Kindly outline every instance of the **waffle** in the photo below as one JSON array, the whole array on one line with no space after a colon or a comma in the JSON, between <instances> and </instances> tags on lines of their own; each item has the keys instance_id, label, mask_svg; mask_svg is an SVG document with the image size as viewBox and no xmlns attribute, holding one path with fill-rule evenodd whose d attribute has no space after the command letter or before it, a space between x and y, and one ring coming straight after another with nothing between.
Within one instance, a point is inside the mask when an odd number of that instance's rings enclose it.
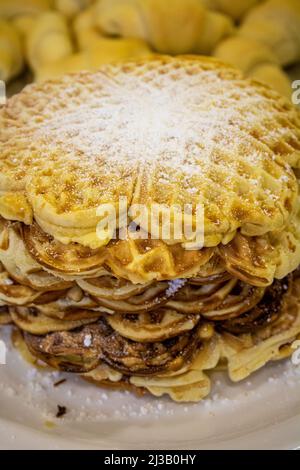
<instances>
[{"instance_id":1,"label":"waffle","mask_svg":"<svg viewBox=\"0 0 300 470\"><path fill-rule=\"evenodd\" d=\"M63 243L77 242L93 249L110 240L100 240L96 235L97 216L96 209L100 204L109 202L117 207L120 197L126 197L129 202L145 204L192 204L202 202L205 210L205 246L214 246L233 238L238 228L244 235L255 236L283 230L295 205L297 193L297 183L290 165L299 165L299 114L287 101L263 86L251 81L245 81L240 73L211 58L182 57L178 58L158 57L129 63L102 67L99 72L68 75L61 79L27 87L23 92L11 99L0 115L1 130L0 153L1 168L0 187L0 214L5 218L31 223L33 217L44 231ZM183 236L180 242L188 242Z\"/></svg>"},{"instance_id":2,"label":"waffle","mask_svg":"<svg viewBox=\"0 0 300 470\"><path fill-rule=\"evenodd\" d=\"M180 347L184 354L170 361L170 356L176 351L177 341L169 344L165 341L152 343L151 349L144 343L124 339L126 334L131 336L133 330L130 326L124 329L124 319L122 336L107 325L107 320L102 319L99 324L83 327L73 332L55 333L45 336L25 334L25 338L19 337L19 348L32 363L38 358L57 368L74 372L81 373L83 378L98 385L110 386L121 390L128 389L140 393L148 392L156 396L169 395L174 401L197 401L210 394L211 380L207 372L216 368L226 370L230 378L236 382L244 379L268 362L283 359L293 353L292 344L300 335L299 292L300 285L298 279L294 279L290 286L289 294L280 299L281 306L280 313L275 320L265 322L256 332L233 333L226 331L223 322L218 328L213 328L211 323L199 323L189 331L189 347L198 337L197 350L190 356L191 352L183 338L185 348ZM89 334L94 338L93 348L87 348L84 343ZM145 360L139 361L146 350L148 369L140 369L141 364L145 368ZM99 332L104 330L105 334L101 349ZM71 346L73 355L70 363L70 356L65 356ZM145 325L138 319L138 325L141 332ZM152 335L153 331L149 329L150 338L154 339ZM99 352L105 360L99 360ZM113 341L109 341L110 335L113 335ZM113 326L118 324L117 318ZM191 359L186 361L186 355Z\"/></svg>"},{"instance_id":3,"label":"waffle","mask_svg":"<svg viewBox=\"0 0 300 470\"><path fill-rule=\"evenodd\" d=\"M95 384L159 396L166 394L176 401L198 401L210 393L210 370L225 368L233 381L241 380L270 361L286 357L292 353L292 344L300 335L299 291L300 237L299 187L300 125L299 113L282 97L260 84L244 79L238 71L212 59L187 57L158 57L103 67L96 73L79 73L29 87L9 101L0 111L0 324L13 323L17 328L14 340L22 355L33 364L47 364L53 368L74 373ZM120 197L126 198L129 204L194 206L200 202L204 209L204 246L199 248L192 237L176 236L173 230L165 238L163 215L154 227L141 218L139 227L144 239L130 237L130 217L126 220ZM97 207L107 203L113 204L117 215L116 231L99 239ZM174 208L170 224L174 227L180 214ZM194 228L196 213L190 211L188 225Z\"/></svg>"}]
</instances>

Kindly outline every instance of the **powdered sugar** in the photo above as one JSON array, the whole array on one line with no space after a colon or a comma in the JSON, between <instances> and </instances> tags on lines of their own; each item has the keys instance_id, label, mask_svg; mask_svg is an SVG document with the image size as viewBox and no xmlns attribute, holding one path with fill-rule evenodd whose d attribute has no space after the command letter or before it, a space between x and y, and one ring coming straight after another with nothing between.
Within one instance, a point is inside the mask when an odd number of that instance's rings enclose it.
<instances>
[{"instance_id":1,"label":"powdered sugar","mask_svg":"<svg viewBox=\"0 0 300 470\"><path fill-rule=\"evenodd\" d=\"M185 279L176 279L174 280L169 282L169 286L165 293L166 297L170 297L172 296L185 285L186 281Z\"/></svg>"},{"instance_id":2,"label":"powdered sugar","mask_svg":"<svg viewBox=\"0 0 300 470\"><path fill-rule=\"evenodd\" d=\"M263 107L263 98L257 94L244 93L243 99L237 100L233 82L220 79L217 73L212 71L203 72L196 75L186 75L184 68L175 79L171 77L172 68L163 75L154 72L146 77L137 76L133 73L123 73L119 71L116 79L112 81L100 76L95 81L93 88L82 92L84 99L78 103L71 92L68 100L66 90L65 103L62 110L59 105L60 98L55 98L52 107L57 103L58 112L47 114L43 122L36 127L35 137L45 142L54 152L61 146L72 153L72 160L77 156L86 163L102 164L108 169L117 164L136 167L146 162L186 173L198 175L209 168L215 162L219 150L226 151L226 146L230 146L230 152L244 151L247 161L258 164L264 156L255 147L251 150L251 137L242 128L250 128L259 122L258 110ZM224 158L220 164L230 169ZM168 171L161 175L168 179Z\"/></svg>"},{"instance_id":3,"label":"powdered sugar","mask_svg":"<svg viewBox=\"0 0 300 470\"><path fill-rule=\"evenodd\" d=\"M92 345L92 336L91 334L87 334L86 336L85 334L84 341L84 345L87 349L88 348Z\"/></svg>"},{"instance_id":4,"label":"powdered sugar","mask_svg":"<svg viewBox=\"0 0 300 470\"><path fill-rule=\"evenodd\" d=\"M271 230L279 230L283 227L282 216L287 218L285 201L292 198L294 176L289 166L285 168L274 158L274 152L280 154L282 142L291 146L297 131L292 125L292 112L261 88L245 82L238 72L205 59L197 60L173 58L169 60L155 59L143 63L108 66L93 74L83 73L32 87L9 103L9 125L0 141L4 148L1 163L7 160L7 172L13 175L15 180L32 179L32 185L27 185L33 201L40 194L60 213L89 209L108 201L113 202L123 195L138 203L151 202L191 204L201 202L208 214L206 224L208 232L246 225L257 226L260 234L262 222ZM17 154L20 164L14 162Z\"/></svg>"}]
</instances>

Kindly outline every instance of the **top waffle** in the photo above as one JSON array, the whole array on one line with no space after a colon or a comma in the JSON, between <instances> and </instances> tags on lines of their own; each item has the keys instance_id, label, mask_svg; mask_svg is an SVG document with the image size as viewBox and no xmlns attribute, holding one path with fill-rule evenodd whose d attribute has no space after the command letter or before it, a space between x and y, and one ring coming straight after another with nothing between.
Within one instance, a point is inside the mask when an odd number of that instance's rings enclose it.
<instances>
[{"instance_id":1,"label":"top waffle","mask_svg":"<svg viewBox=\"0 0 300 470\"><path fill-rule=\"evenodd\" d=\"M298 184L292 168L300 165L300 120L298 112L286 100L264 86L243 78L240 72L212 59L188 57L159 57L103 67L96 73L82 73L28 87L20 94L12 98L0 112L0 216L10 220L18 220L30 225L34 218L43 230L62 243L76 242L93 249L100 247L103 242L96 235L97 216L96 209L101 203L114 203L117 209L120 196L128 197L128 203L159 204L203 204L205 219L205 246L210 247L233 240L238 228L243 236L256 236L281 232L288 226L297 206Z\"/></svg>"}]
</instances>

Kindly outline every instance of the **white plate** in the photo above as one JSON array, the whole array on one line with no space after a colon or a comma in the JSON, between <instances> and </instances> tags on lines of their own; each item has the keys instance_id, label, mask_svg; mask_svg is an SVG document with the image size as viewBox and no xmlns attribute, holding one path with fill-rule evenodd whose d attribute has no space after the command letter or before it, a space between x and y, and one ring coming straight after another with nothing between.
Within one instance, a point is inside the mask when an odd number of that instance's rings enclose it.
<instances>
[{"instance_id":1,"label":"white plate","mask_svg":"<svg viewBox=\"0 0 300 470\"><path fill-rule=\"evenodd\" d=\"M130 394L100 389L68 374L37 371L22 360L17 352L12 349L9 340L9 328L1 329L0 338L5 340L8 347L7 364L0 366L0 448L11 449L146 449L290 449L300 447L300 367L295 367L290 360L270 365L257 373L248 381L238 384L233 384L220 373L213 376L214 385L211 397L198 404L186 405L173 404L169 399L138 398ZM63 419L55 419L57 404L67 407L68 412ZM54 387L53 383L65 376L68 380L58 387Z\"/></svg>"}]
</instances>

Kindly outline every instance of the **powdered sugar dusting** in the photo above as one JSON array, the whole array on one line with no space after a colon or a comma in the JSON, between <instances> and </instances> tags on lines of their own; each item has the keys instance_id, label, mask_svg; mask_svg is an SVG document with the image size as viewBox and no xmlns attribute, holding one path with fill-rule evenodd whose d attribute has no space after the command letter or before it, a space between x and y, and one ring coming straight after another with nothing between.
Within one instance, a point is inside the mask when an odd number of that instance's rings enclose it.
<instances>
[{"instance_id":1,"label":"powdered sugar dusting","mask_svg":"<svg viewBox=\"0 0 300 470\"><path fill-rule=\"evenodd\" d=\"M220 80L215 73L204 73L197 76L186 76L184 72L176 81L163 74L157 83L155 72L151 81L145 82L141 77L128 74L120 74L118 83L109 86L109 90L96 88L84 97L84 102L78 104L72 100L67 101L63 111L47 119L37 128L36 137L43 140L55 149L62 145L68 152L68 144L73 157L78 154L89 163L104 162L108 166L124 163L135 166L148 162L161 164L174 169L179 168L189 174L196 174L213 163L216 156L216 151L225 144L230 145L232 149L245 146L250 150L251 138L240 129L242 121L248 122L248 126L257 121L257 106L262 99L258 96L243 96L243 109L247 114L241 114L236 100L229 94L233 83ZM254 148L247 156L252 163L259 163L263 155ZM211 92L216 85L224 87L225 96L212 99Z\"/></svg>"},{"instance_id":2,"label":"powdered sugar dusting","mask_svg":"<svg viewBox=\"0 0 300 470\"><path fill-rule=\"evenodd\" d=\"M61 212L97 207L100 203L114 200L119 196L127 196L140 203L142 199L158 200L162 203L193 203L201 199L214 225L229 227L234 218L234 225L243 226L243 216L249 224L249 207L253 225L259 226L264 217L272 230L282 228L282 214L286 213L283 203L295 188L294 174L288 164L284 167L275 150L284 138L291 144L296 138L295 129L287 119L283 122L281 109L276 100L255 86L243 81L239 72L209 62L175 58L165 61L160 59L139 64L116 65L104 67L97 73L76 75L71 79L67 77L53 83L38 85L31 96L29 90L10 104L9 128L0 139L1 164L17 181L34 179L33 187ZM8 140L15 144L7 146Z\"/></svg>"},{"instance_id":3,"label":"powdered sugar dusting","mask_svg":"<svg viewBox=\"0 0 300 470\"><path fill-rule=\"evenodd\" d=\"M186 279L176 279L169 282L169 286L167 290L166 291L166 297L170 297L174 295L177 292L185 285L186 281Z\"/></svg>"}]
</instances>

